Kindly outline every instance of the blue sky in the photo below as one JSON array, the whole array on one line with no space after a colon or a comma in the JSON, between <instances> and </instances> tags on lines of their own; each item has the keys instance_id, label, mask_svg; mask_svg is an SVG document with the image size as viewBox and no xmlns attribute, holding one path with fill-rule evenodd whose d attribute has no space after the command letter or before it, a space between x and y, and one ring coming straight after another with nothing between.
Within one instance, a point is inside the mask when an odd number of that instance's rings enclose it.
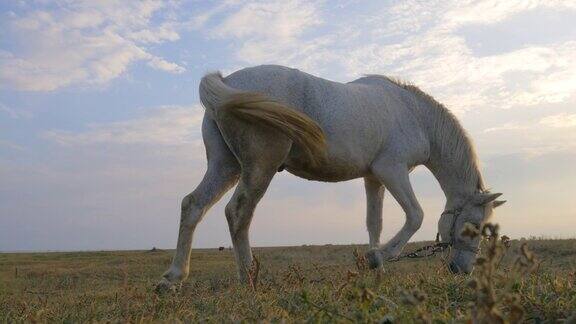
<instances>
[{"instance_id":1,"label":"blue sky","mask_svg":"<svg viewBox=\"0 0 576 324\"><path fill-rule=\"evenodd\" d=\"M226 74L243 67L267 63L283 64L336 81L349 81L368 73L386 74L414 82L454 111L477 144L486 181L493 190L503 192L509 203L497 211L495 219L509 236L573 237L576 226L576 170L576 7L574 1L296 1L38 1L3 1L0 6L0 250L49 250L166 248L175 247L180 198L195 188L205 169L205 157L199 128L203 112L196 93L200 77L208 71L219 70ZM284 173L278 175L256 212L251 231L254 246L366 242L364 194L361 181L333 184L309 182ZM427 216L415 240L433 239L445 198L427 169L417 169L411 177ZM230 244L223 209L229 194L209 212L195 234L195 247L213 247ZM383 240L391 237L403 222L403 213L390 196L385 202Z\"/></svg>"}]
</instances>

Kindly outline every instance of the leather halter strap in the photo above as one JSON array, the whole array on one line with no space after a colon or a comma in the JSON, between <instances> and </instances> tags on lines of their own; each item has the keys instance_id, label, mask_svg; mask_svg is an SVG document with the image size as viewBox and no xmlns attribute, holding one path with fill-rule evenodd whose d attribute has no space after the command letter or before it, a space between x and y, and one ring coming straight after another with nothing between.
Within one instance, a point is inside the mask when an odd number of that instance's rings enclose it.
<instances>
[{"instance_id":1,"label":"leather halter strap","mask_svg":"<svg viewBox=\"0 0 576 324\"><path fill-rule=\"evenodd\" d=\"M445 210L441 215L442 216L446 214L452 214L453 218L451 227L450 232L450 242L447 243L452 247L456 249L476 253L477 253L481 250L477 247L475 248L456 239L456 223L459 216L461 215L463 208L459 207L454 209ZM436 239L439 240L439 232Z\"/></svg>"}]
</instances>

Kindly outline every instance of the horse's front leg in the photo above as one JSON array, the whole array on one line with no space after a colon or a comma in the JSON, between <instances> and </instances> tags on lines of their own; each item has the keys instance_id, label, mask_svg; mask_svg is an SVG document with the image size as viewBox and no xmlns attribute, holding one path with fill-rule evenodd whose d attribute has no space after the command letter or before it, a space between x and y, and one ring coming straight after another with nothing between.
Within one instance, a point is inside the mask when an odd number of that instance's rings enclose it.
<instances>
[{"instance_id":1,"label":"horse's front leg","mask_svg":"<svg viewBox=\"0 0 576 324\"><path fill-rule=\"evenodd\" d=\"M370 266L374 268L381 266L383 261L398 256L409 240L421 226L423 219L423 212L416 198L409 180L409 169L404 165L390 165L382 164L373 167L373 173L385 186L400 205L406 215L406 219L405 223L399 232L389 241L380 248L370 250L367 256Z\"/></svg>"},{"instance_id":2,"label":"horse's front leg","mask_svg":"<svg viewBox=\"0 0 576 324\"><path fill-rule=\"evenodd\" d=\"M385 188L379 180L371 177L366 177L364 180L367 204L366 224L369 235L369 247L372 249L378 248L380 241L380 237L382 229L382 211Z\"/></svg>"}]
</instances>

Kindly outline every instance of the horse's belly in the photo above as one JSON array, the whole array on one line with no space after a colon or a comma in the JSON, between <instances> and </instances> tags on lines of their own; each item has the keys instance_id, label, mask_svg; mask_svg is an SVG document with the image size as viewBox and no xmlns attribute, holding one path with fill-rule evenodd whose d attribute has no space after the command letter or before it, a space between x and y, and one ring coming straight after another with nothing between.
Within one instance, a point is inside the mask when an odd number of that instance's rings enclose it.
<instances>
[{"instance_id":1,"label":"horse's belly","mask_svg":"<svg viewBox=\"0 0 576 324\"><path fill-rule=\"evenodd\" d=\"M288 158L284 166L287 171L299 177L311 180L329 182L337 182L350 180L365 176L368 172L369 166L361 162L345 158L340 158L329 155L328 159L319 165L313 166L306 162L296 157Z\"/></svg>"},{"instance_id":2,"label":"horse's belly","mask_svg":"<svg viewBox=\"0 0 576 324\"><path fill-rule=\"evenodd\" d=\"M356 172L343 172L336 170L325 170L297 168L286 166L286 170L292 174L304 179L317 181L330 182L338 182L345 181L358 178L364 176L360 173Z\"/></svg>"},{"instance_id":3,"label":"horse's belly","mask_svg":"<svg viewBox=\"0 0 576 324\"><path fill-rule=\"evenodd\" d=\"M370 167L381 148L386 136L383 131L375 128L355 126L354 122L350 122L346 125L324 127L327 140L327 154L325 159L318 165L310 165L305 157L299 146L293 145L284 166L286 170L295 175L306 179L319 181L332 182L344 181L364 177L370 173ZM352 129L346 132L346 127ZM341 130L339 134L334 129Z\"/></svg>"}]
</instances>

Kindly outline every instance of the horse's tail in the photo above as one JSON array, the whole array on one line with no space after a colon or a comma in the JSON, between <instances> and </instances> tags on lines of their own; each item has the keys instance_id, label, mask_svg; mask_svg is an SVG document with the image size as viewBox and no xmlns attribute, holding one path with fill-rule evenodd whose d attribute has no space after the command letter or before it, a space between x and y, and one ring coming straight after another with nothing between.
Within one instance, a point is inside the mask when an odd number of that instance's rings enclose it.
<instances>
[{"instance_id":1,"label":"horse's tail","mask_svg":"<svg viewBox=\"0 0 576 324\"><path fill-rule=\"evenodd\" d=\"M218 122L218 115L223 113L232 115L237 118L253 124L261 124L277 130L289 138L301 148L313 165L318 165L326 155L326 142L323 130L316 122L306 115L286 105L272 99L262 94L237 90L225 84L220 73L211 73L202 78L199 89L201 102L213 115Z\"/></svg>"}]
</instances>

